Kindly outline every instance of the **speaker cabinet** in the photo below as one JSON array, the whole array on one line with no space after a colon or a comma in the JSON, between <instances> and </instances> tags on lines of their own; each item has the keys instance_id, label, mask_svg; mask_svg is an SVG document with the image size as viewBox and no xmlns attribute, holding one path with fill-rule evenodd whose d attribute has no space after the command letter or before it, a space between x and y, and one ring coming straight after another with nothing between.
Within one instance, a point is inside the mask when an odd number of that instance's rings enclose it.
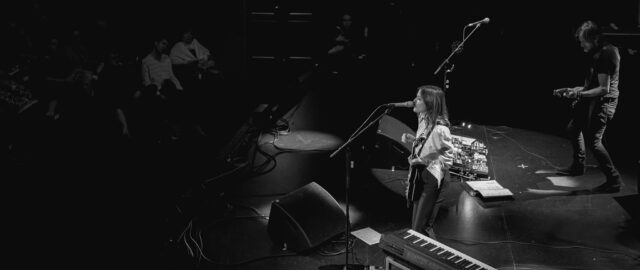
<instances>
[{"instance_id":1,"label":"speaker cabinet","mask_svg":"<svg viewBox=\"0 0 640 270\"><path fill-rule=\"evenodd\" d=\"M274 244L281 246L286 245L287 250L296 251L302 251L313 248L344 231L345 231L346 216L336 200L324 189L315 182L312 182L288 194L276 201L272 202L268 225L268 232Z\"/></svg>"}]
</instances>

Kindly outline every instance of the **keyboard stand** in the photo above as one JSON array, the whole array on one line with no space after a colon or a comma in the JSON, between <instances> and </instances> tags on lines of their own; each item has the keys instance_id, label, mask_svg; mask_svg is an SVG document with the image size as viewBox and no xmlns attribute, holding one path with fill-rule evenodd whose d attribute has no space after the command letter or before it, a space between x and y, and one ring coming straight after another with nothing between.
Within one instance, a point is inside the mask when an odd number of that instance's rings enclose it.
<instances>
[{"instance_id":1,"label":"keyboard stand","mask_svg":"<svg viewBox=\"0 0 640 270\"><path fill-rule=\"evenodd\" d=\"M405 265L395 260L390 256L386 256L385 261L385 270L413 270L415 269Z\"/></svg>"}]
</instances>

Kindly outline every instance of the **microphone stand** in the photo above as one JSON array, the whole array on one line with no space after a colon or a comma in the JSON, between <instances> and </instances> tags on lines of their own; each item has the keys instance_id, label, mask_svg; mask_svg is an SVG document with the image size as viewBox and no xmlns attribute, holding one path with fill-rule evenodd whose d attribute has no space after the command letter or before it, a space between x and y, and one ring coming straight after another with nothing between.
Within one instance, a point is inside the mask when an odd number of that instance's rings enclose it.
<instances>
[{"instance_id":1,"label":"microphone stand","mask_svg":"<svg viewBox=\"0 0 640 270\"><path fill-rule=\"evenodd\" d=\"M449 88L449 80L447 79L447 75L451 72L452 72L455 66L456 65L452 64L447 68L445 70L443 76L443 89L445 93L446 93Z\"/></svg>"},{"instance_id":2,"label":"microphone stand","mask_svg":"<svg viewBox=\"0 0 640 270\"><path fill-rule=\"evenodd\" d=\"M465 42L478 28L481 24L479 23L480 24L476 24L473 30L465 37L464 37L462 41L450 54L438 67L434 73L434 75L438 75L436 74L442 69L445 64L449 63L450 58L463 46ZM451 68L449 71L450 71L453 69Z\"/></svg>"},{"instance_id":3,"label":"microphone stand","mask_svg":"<svg viewBox=\"0 0 640 270\"><path fill-rule=\"evenodd\" d=\"M366 121L351 135L349 139L336 150L328 157L332 158L334 157L345 148L346 169L345 172L345 193L346 215L346 219L345 234L346 238L345 243L345 261L344 268L342 268L338 265L331 265L327 267L321 267L321 270L336 269L352 270L356 268L349 268L349 245L350 229L349 206L349 197L350 179L351 171L354 167L354 163L351 159L351 153L349 145L365 131L380 120L383 116L389 113L392 109L394 108L390 106L385 109L385 111L376 118L370 122L366 127L362 128ZM364 270L364 267L360 268Z\"/></svg>"}]
</instances>

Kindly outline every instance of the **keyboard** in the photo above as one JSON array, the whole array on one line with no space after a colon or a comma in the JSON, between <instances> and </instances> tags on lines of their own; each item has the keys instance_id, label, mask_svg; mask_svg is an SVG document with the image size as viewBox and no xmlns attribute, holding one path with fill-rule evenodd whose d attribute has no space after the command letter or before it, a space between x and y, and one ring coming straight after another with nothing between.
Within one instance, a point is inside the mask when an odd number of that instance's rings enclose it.
<instances>
[{"instance_id":1,"label":"keyboard","mask_svg":"<svg viewBox=\"0 0 640 270\"><path fill-rule=\"evenodd\" d=\"M391 233L382 235L380 242L380 246L385 252L410 263L422 269L428 269L449 270L453 269L476 270L496 270L496 269L480 261L411 229L404 229Z\"/></svg>"}]
</instances>

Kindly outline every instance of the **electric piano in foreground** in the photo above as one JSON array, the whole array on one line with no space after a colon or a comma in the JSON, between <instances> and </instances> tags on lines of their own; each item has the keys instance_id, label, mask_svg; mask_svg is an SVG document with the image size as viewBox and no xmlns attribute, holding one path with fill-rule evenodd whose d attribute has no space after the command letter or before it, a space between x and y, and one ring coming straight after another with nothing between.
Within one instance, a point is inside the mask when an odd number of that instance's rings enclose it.
<instances>
[{"instance_id":1,"label":"electric piano in foreground","mask_svg":"<svg viewBox=\"0 0 640 270\"><path fill-rule=\"evenodd\" d=\"M380 246L386 253L418 267L421 269L442 269L447 270L454 269L477 270L496 270L496 269L456 250L411 229L404 229L395 232L382 235L380 242Z\"/></svg>"}]
</instances>

